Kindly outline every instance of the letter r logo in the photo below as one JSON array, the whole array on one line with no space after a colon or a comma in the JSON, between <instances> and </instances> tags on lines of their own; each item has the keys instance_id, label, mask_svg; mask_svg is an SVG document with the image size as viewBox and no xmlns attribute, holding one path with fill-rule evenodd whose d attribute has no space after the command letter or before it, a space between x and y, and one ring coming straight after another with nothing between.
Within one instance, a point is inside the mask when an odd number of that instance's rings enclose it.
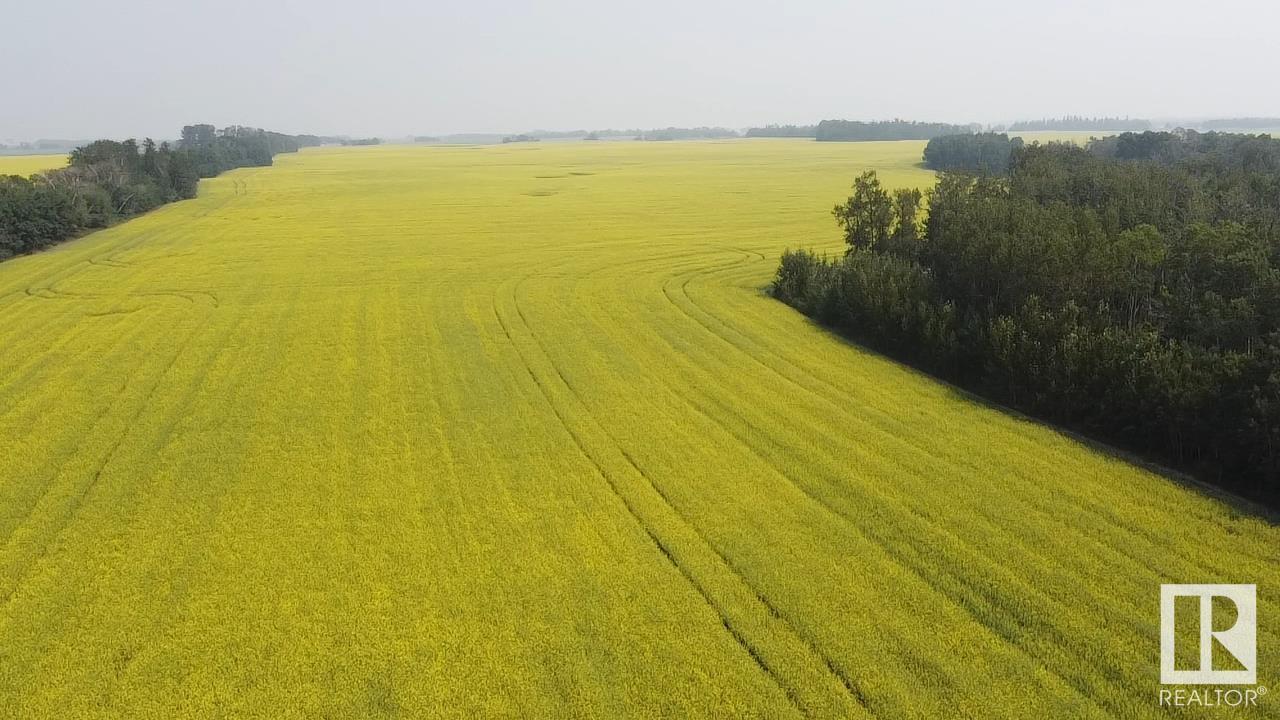
<instances>
[{"instance_id":1,"label":"letter r logo","mask_svg":"<svg viewBox=\"0 0 1280 720\"><path fill-rule=\"evenodd\" d=\"M1162 684L1256 684L1256 635L1257 627L1256 584L1162 584L1161 589L1161 648L1160 659ZM1175 604L1178 597L1199 597L1198 630L1198 646L1199 668L1194 670L1178 670L1176 663ZM1237 618L1233 626L1215 631L1213 621L1213 601L1215 597L1225 598L1235 605ZM1213 655L1215 642L1235 659L1244 670L1213 670Z\"/></svg>"}]
</instances>

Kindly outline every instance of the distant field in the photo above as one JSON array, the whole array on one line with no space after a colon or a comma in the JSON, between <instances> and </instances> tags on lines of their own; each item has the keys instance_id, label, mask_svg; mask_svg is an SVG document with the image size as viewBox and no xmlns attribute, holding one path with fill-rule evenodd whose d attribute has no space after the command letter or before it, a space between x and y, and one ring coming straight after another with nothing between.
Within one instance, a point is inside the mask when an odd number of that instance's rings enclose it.
<instances>
[{"instance_id":1,"label":"distant field","mask_svg":"<svg viewBox=\"0 0 1280 720\"><path fill-rule=\"evenodd\" d=\"M544 143L519 146L314 149L202 183L200 196L0 268L0 708L16 717L802 717L1157 717L1160 583L1259 582L1259 684L1274 686L1280 666L1279 527L1039 425L986 406L949 387L834 337L761 292L786 246L841 250L830 210L864 168L893 185L928 185L932 174L917 168L924 143L825 143L775 140L695 143ZM1280 704L1269 699L1230 717L1278 716Z\"/></svg>"},{"instance_id":2,"label":"distant field","mask_svg":"<svg viewBox=\"0 0 1280 720\"><path fill-rule=\"evenodd\" d=\"M1045 131L1011 132L1007 134L1011 137L1021 137L1026 143L1038 142L1042 143L1055 142L1069 142L1081 145L1087 143L1089 139L1119 135L1123 131L1101 131Z\"/></svg>"},{"instance_id":3,"label":"distant field","mask_svg":"<svg viewBox=\"0 0 1280 720\"><path fill-rule=\"evenodd\" d=\"M37 172L64 167L67 163L67 154L50 154L48 155L32 155L0 156L0 175L15 175L26 177Z\"/></svg>"}]
</instances>

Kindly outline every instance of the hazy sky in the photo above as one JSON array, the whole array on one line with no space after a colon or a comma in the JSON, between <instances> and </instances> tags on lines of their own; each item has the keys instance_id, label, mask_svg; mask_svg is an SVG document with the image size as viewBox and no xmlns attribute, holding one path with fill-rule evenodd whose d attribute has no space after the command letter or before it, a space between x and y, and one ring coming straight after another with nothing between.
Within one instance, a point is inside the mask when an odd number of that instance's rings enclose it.
<instances>
[{"instance_id":1,"label":"hazy sky","mask_svg":"<svg viewBox=\"0 0 1280 720\"><path fill-rule=\"evenodd\" d=\"M468 131L798 123L830 118L993 122L1069 114L1157 117L1280 115L1279 3L1273 0L1196 2L1181 0L1082 0L1050 3L985 0L739 2L562 0L523 4L476 0L445 3L417 0L225 0L145 2L137 0L5 0L0 9L0 138L174 137L186 123L243 124L290 132L395 136Z\"/></svg>"}]
</instances>

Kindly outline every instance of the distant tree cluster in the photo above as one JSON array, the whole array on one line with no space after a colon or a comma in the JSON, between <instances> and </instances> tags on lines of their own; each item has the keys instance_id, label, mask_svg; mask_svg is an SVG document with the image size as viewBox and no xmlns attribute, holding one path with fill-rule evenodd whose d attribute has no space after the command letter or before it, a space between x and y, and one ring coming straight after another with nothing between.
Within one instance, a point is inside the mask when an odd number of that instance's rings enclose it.
<instances>
[{"instance_id":1,"label":"distant tree cluster","mask_svg":"<svg viewBox=\"0 0 1280 720\"><path fill-rule=\"evenodd\" d=\"M185 127L177 147L147 139L140 145L134 139L124 141L98 140L71 151L68 167L37 174L29 178L0 175L0 259L36 251L83 233L179 199L194 197L199 179L236 167L270 165L275 153L296 151L299 145L289 136L236 126L219 131L206 124Z\"/></svg>"},{"instance_id":2,"label":"distant tree cluster","mask_svg":"<svg viewBox=\"0 0 1280 720\"><path fill-rule=\"evenodd\" d=\"M939 171L962 172L995 175L1007 175L1013 151L1023 145L1021 138L1010 139L1006 134L988 133L939 136L930 140L922 154L926 167Z\"/></svg>"},{"instance_id":3,"label":"distant tree cluster","mask_svg":"<svg viewBox=\"0 0 1280 720\"><path fill-rule=\"evenodd\" d=\"M1275 130L1280 129L1280 118L1272 117L1243 117L1241 118L1227 118L1213 119L1194 124L1197 128L1208 131L1221 130Z\"/></svg>"},{"instance_id":4,"label":"distant tree cluster","mask_svg":"<svg viewBox=\"0 0 1280 720\"><path fill-rule=\"evenodd\" d=\"M1017 121L1008 126L1007 131L1012 132L1055 131L1080 131L1101 130L1142 132L1151 129L1151 121L1143 119L1103 117L1065 116L1061 118Z\"/></svg>"},{"instance_id":5,"label":"distant tree cluster","mask_svg":"<svg viewBox=\"0 0 1280 720\"><path fill-rule=\"evenodd\" d=\"M11 154L47 154L67 152L83 143L78 141L51 139L40 139L33 142L22 142L12 145L0 143L0 155Z\"/></svg>"},{"instance_id":6,"label":"distant tree cluster","mask_svg":"<svg viewBox=\"0 0 1280 720\"><path fill-rule=\"evenodd\" d=\"M383 140L377 137L363 138L348 138L344 137L339 139L339 144L345 146L374 146L382 144Z\"/></svg>"},{"instance_id":7,"label":"distant tree cluster","mask_svg":"<svg viewBox=\"0 0 1280 720\"><path fill-rule=\"evenodd\" d=\"M739 133L731 129L719 127L705 127L685 128L670 127L645 131L637 131L635 139L646 141L664 141L702 139L719 139L739 137Z\"/></svg>"},{"instance_id":8,"label":"distant tree cluster","mask_svg":"<svg viewBox=\"0 0 1280 720\"><path fill-rule=\"evenodd\" d=\"M834 210L850 249L843 258L825 258L803 251L785 253L772 290L778 298L862 340L1005 403L1199 473L1206 480L1275 505L1280 504L1280 142L1266 137L1187 132L1127 134L1094 142L1085 148L1055 143L1014 148L1008 178L944 173L929 195L923 223L914 218L916 198L910 191L886 192L872 173L859 177L849 200Z\"/></svg>"},{"instance_id":9,"label":"distant tree cluster","mask_svg":"<svg viewBox=\"0 0 1280 720\"><path fill-rule=\"evenodd\" d=\"M602 129L593 131L581 130L557 131L535 130L525 134L541 140L571 140L575 139L590 140L597 140L607 137L633 137L643 134L644 131L636 129L631 130Z\"/></svg>"},{"instance_id":10,"label":"distant tree cluster","mask_svg":"<svg viewBox=\"0 0 1280 720\"><path fill-rule=\"evenodd\" d=\"M745 137L769 137L792 138L815 138L817 131L817 125L783 125L771 124L763 127L756 127L750 128L745 132Z\"/></svg>"},{"instance_id":11,"label":"distant tree cluster","mask_svg":"<svg viewBox=\"0 0 1280 720\"><path fill-rule=\"evenodd\" d=\"M642 129L616 129L553 131L537 130L511 135L503 135L484 133L468 133L447 135L437 138L439 142L450 144L491 144L505 142L534 142L544 140L600 140L606 138L628 138L638 140L676 140L730 138L740 136L732 129L713 127L685 128L670 127L661 129L646 130Z\"/></svg>"},{"instance_id":12,"label":"distant tree cluster","mask_svg":"<svg viewBox=\"0 0 1280 720\"><path fill-rule=\"evenodd\" d=\"M316 147L324 145L340 144L340 138L329 136L322 136L306 134L293 136L299 148L312 147Z\"/></svg>"},{"instance_id":13,"label":"distant tree cluster","mask_svg":"<svg viewBox=\"0 0 1280 720\"><path fill-rule=\"evenodd\" d=\"M525 134L538 139L555 140L580 139L592 134L585 130L552 131L544 130L535 130Z\"/></svg>"},{"instance_id":14,"label":"distant tree cluster","mask_svg":"<svg viewBox=\"0 0 1280 720\"><path fill-rule=\"evenodd\" d=\"M901 120L867 122L842 120L823 120L815 128L815 138L819 141L878 141L901 140L929 140L937 136L976 132L979 128L975 125L958 125L943 123L918 122Z\"/></svg>"},{"instance_id":15,"label":"distant tree cluster","mask_svg":"<svg viewBox=\"0 0 1280 720\"><path fill-rule=\"evenodd\" d=\"M208 124L184 126L177 148L185 153L194 161L199 177L212 177L232 168L270 166L275 155L280 153L297 152L301 146L296 137L254 128L232 126L219 130Z\"/></svg>"}]
</instances>

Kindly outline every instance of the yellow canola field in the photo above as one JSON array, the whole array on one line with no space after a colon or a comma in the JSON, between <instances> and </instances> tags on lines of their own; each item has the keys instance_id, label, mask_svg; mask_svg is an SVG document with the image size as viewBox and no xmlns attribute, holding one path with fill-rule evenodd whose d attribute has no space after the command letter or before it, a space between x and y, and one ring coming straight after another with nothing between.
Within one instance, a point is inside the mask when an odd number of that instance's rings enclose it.
<instances>
[{"instance_id":1,"label":"yellow canola field","mask_svg":"<svg viewBox=\"0 0 1280 720\"><path fill-rule=\"evenodd\" d=\"M14 175L25 177L43 171L61 168L67 165L68 159L67 154L46 154L42 155L28 155L0 156L0 176L7 175Z\"/></svg>"},{"instance_id":2,"label":"yellow canola field","mask_svg":"<svg viewBox=\"0 0 1280 720\"><path fill-rule=\"evenodd\" d=\"M841 248L831 211L858 172L875 168L889 185L929 185L932 175L917 167L923 143L825 143L773 140L693 143L549 143L487 147L383 147L310 150L201 183L200 196L48 251L0 265L0 706L15 717L1008 717L1157 717L1160 583L1259 582L1259 684L1275 684L1280 666L1279 529L1264 519L968 396L832 335L762 292L784 247ZM1277 716L1280 704L1266 699L1238 717Z\"/></svg>"}]
</instances>

